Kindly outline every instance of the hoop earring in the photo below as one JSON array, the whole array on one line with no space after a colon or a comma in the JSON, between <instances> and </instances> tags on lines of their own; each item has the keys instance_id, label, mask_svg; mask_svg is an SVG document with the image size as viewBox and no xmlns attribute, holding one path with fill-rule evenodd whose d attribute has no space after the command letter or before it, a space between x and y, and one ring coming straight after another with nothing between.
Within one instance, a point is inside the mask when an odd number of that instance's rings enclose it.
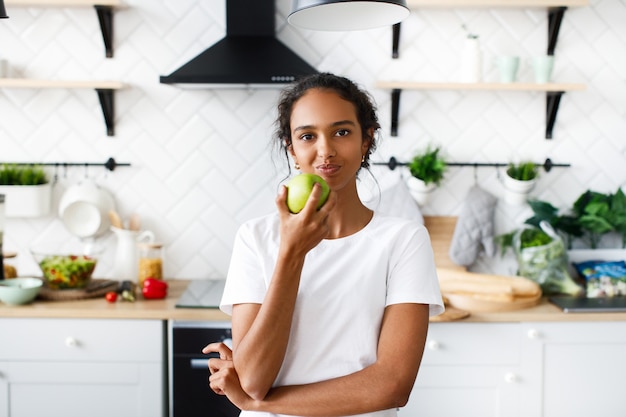
<instances>
[{"instance_id":1,"label":"hoop earring","mask_svg":"<svg viewBox=\"0 0 626 417\"><path fill-rule=\"evenodd\" d=\"M365 155L363 155L362 158L361 163L364 163L365 161Z\"/></svg>"},{"instance_id":2,"label":"hoop earring","mask_svg":"<svg viewBox=\"0 0 626 417\"><path fill-rule=\"evenodd\" d=\"M296 161L294 164L294 168L297 170L300 170L300 166Z\"/></svg>"}]
</instances>

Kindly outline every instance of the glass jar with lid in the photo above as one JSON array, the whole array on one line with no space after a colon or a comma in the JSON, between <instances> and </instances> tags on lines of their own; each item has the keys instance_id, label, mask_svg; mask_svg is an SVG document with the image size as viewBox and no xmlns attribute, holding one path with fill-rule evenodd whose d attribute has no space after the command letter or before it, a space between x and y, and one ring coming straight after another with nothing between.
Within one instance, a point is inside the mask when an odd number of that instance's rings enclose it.
<instances>
[{"instance_id":1,"label":"glass jar with lid","mask_svg":"<svg viewBox=\"0 0 626 417\"><path fill-rule=\"evenodd\" d=\"M13 264L17 255L17 252L5 252L2 254L3 260L3 266L2 264L5 279L15 278L18 276L16 267Z\"/></svg>"},{"instance_id":2,"label":"glass jar with lid","mask_svg":"<svg viewBox=\"0 0 626 417\"><path fill-rule=\"evenodd\" d=\"M138 275L139 287L143 288L144 281L148 278L163 279L163 269L162 262L163 248L161 243L149 242L147 243L139 243L139 256Z\"/></svg>"}]
</instances>

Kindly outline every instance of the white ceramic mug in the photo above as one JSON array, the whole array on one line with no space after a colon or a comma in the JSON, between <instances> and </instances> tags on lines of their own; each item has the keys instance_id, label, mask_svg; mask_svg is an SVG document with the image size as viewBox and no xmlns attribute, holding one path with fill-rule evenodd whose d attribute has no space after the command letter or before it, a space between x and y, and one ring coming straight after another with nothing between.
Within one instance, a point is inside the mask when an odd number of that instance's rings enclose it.
<instances>
[{"instance_id":1,"label":"white ceramic mug","mask_svg":"<svg viewBox=\"0 0 626 417\"><path fill-rule=\"evenodd\" d=\"M504 55L496 57L496 64L499 70L499 74L500 82L505 83L511 83L516 81L519 64L520 60L519 56L509 56Z\"/></svg>"},{"instance_id":2,"label":"white ceramic mug","mask_svg":"<svg viewBox=\"0 0 626 417\"><path fill-rule=\"evenodd\" d=\"M554 63L554 56L546 55L542 56L537 56L532 58L532 64L536 83L547 83L551 81L552 74Z\"/></svg>"}]
</instances>

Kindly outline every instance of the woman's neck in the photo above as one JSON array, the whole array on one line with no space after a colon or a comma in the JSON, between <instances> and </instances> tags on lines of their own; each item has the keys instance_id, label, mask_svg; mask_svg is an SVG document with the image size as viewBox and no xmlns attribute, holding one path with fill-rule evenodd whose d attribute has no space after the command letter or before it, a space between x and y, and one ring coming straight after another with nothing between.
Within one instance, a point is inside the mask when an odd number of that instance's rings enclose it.
<instances>
[{"instance_id":1,"label":"woman's neck","mask_svg":"<svg viewBox=\"0 0 626 417\"><path fill-rule=\"evenodd\" d=\"M337 203L330 215L328 221L330 233L327 239L335 239L345 237L354 234L361 230L369 223L373 216L373 211L366 207L360 199L355 189L353 192L343 193L338 193Z\"/></svg>"}]
</instances>

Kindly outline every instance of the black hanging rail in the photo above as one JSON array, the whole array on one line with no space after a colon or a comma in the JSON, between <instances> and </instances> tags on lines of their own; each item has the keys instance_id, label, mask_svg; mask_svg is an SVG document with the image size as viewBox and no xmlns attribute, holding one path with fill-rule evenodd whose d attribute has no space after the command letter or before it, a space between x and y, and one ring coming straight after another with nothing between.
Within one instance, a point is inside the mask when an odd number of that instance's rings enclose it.
<instances>
[{"instance_id":1,"label":"black hanging rail","mask_svg":"<svg viewBox=\"0 0 626 417\"><path fill-rule=\"evenodd\" d=\"M509 163L496 163L462 162L446 162L446 166L467 167L505 167L509 165ZM373 165L382 165L386 166L391 170L395 170L396 167L401 166L406 166L410 164L406 162L398 162L395 157L391 157L388 162L373 162ZM537 166L542 166L546 172L550 172L552 168L557 167L570 167L570 164L554 164L549 157L542 163L536 163Z\"/></svg>"},{"instance_id":2,"label":"black hanging rail","mask_svg":"<svg viewBox=\"0 0 626 417\"><path fill-rule=\"evenodd\" d=\"M47 166L62 167L79 166L83 167L98 166L102 166L110 171L114 171L118 167L129 167L132 165L129 163L119 163L113 158L109 158L106 162L102 163L84 162L20 162L0 162L0 165L18 165Z\"/></svg>"}]
</instances>

